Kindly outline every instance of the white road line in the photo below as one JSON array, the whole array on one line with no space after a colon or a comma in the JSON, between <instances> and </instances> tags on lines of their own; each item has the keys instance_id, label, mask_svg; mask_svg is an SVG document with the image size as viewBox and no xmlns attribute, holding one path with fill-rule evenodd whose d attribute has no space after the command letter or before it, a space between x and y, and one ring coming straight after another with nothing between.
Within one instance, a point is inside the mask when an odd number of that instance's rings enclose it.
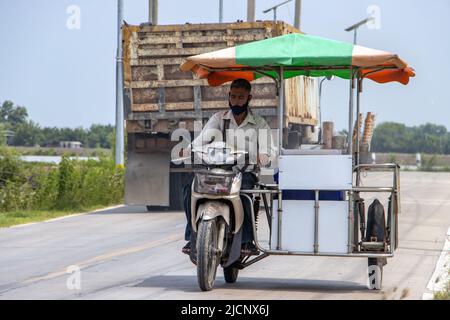
<instances>
[{"instance_id":1,"label":"white road line","mask_svg":"<svg viewBox=\"0 0 450 320\"><path fill-rule=\"evenodd\" d=\"M96 210L82 213L78 213L67 215L60 217L54 218L47 220L36 222L29 223L16 225L9 227L8 228L8 229L19 228L30 226L38 224L51 222L58 221L66 219L84 215L97 212L115 209L118 208L125 206L123 205L118 205L114 206L103 208Z\"/></svg>"},{"instance_id":2,"label":"white road line","mask_svg":"<svg viewBox=\"0 0 450 320\"><path fill-rule=\"evenodd\" d=\"M446 240L442 251L434 272L427 285L426 289L433 293L423 293L423 300L429 300L434 293L444 290L449 280L450 274L449 276L450 264L450 226L446 235Z\"/></svg>"},{"instance_id":3,"label":"white road line","mask_svg":"<svg viewBox=\"0 0 450 320\"><path fill-rule=\"evenodd\" d=\"M111 259L131 254L140 252L177 241L181 241L184 237L180 234L176 234L159 240L149 242L144 244L132 247L126 248L116 251L103 254L81 262L71 264L72 266L76 266L82 269L94 265L98 263L113 260ZM53 279L67 274L67 268L54 272L48 274L44 276L40 276L28 279L22 283L28 285L40 281Z\"/></svg>"}]
</instances>

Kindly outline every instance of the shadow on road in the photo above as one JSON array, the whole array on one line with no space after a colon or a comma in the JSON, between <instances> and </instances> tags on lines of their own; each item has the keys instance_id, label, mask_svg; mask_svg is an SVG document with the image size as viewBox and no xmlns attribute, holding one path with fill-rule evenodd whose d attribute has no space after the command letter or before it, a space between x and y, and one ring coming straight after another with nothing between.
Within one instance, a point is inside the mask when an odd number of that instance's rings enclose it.
<instances>
[{"instance_id":1,"label":"shadow on road","mask_svg":"<svg viewBox=\"0 0 450 320\"><path fill-rule=\"evenodd\" d=\"M226 284L222 276L218 276L215 285L215 290L227 289L240 290L251 290L286 291L322 293L351 293L364 291L365 292L369 291L367 287L359 283L344 281L313 280L291 279L264 278L242 277L238 278L237 284ZM148 278L134 287L157 288L164 288L168 290L175 290L187 292L201 292L197 284L197 280L196 276L186 275L187 276L165 275Z\"/></svg>"},{"instance_id":2,"label":"shadow on road","mask_svg":"<svg viewBox=\"0 0 450 320\"><path fill-rule=\"evenodd\" d=\"M145 206L123 206L118 208L112 209L103 210L95 212L90 213L90 214L95 215L116 214L148 214L148 215L160 213L166 213L168 214L180 212L181 211L171 211L167 210L153 211L149 212Z\"/></svg>"}]
</instances>

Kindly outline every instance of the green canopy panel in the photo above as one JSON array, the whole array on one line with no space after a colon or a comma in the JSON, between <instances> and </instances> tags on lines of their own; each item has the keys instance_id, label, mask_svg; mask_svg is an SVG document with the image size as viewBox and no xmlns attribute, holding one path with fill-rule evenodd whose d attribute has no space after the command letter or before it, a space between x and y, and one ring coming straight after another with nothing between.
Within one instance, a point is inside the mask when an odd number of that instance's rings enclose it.
<instances>
[{"instance_id":1,"label":"green canopy panel","mask_svg":"<svg viewBox=\"0 0 450 320\"><path fill-rule=\"evenodd\" d=\"M189 57L186 62L182 64L181 69L185 71L192 71L201 78L207 78L210 85L216 86L238 78L243 78L250 81L266 75L276 77L277 73L271 70L278 67L285 67L284 77L289 78L301 75L315 77L332 76L332 75L350 80L352 68L359 68L361 75L380 83L384 83L396 81L406 85L411 77L415 76L414 70L396 55L388 52L372 49L343 42L307 35L294 33L282 36L249 43L212 52ZM265 71L262 75L259 71Z\"/></svg>"}]
</instances>

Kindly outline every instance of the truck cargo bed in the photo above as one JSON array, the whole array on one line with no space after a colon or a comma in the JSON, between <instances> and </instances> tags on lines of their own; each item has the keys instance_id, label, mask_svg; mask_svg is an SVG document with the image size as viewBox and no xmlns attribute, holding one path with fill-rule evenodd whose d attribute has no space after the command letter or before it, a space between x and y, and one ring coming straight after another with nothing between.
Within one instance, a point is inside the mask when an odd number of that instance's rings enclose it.
<instances>
[{"instance_id":1,"label":"truck cargo bed","mask_svg":"<svg viewBox=\"0 0 450 320\"><path fill-rule=\"evenodd\" d=\"M195 119L207 119L212 113L228 108L228 85L216 87L208 86L206 80L194 78L193 73L180 71L180 65L186 57L241 44L273 37L288 33L299 32L297 29L283 22L266 21L251 23L208 24L195 24L160 26L124 26L124 71L125 87L129 102L126 117L129 121L128 132L144 132L163 120L172 121L160 123L156 131L170 132L178 121L190 123ZM305 77L286 80L287 99L286 104L286 121L290 123L310 125L317 125L317 84L316 79ZM274 129L278 122L273 121L276 116L277 97L275 84L271 78L262 78L253 82L251 107L253 111L265 117ZM153 120L146 128L144 120Z\"/></svg>"}]
</instances>

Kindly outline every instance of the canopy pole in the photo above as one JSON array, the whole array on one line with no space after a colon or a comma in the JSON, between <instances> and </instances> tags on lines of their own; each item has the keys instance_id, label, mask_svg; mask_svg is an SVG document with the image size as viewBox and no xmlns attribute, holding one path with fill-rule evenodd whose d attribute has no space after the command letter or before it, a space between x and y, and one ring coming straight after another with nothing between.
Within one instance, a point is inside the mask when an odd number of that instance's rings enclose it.
<instances>
[{"instance_id":1,"label":"canopy pole","mask_svg":"<svg viewBox=\"0 0 450 320\"><path fill-rule=\"evenodd\" d=\"M358 117L358 130L359 128L359 124L360 118L359 120L359 115L361 111L361 102L362 82L361 73L362 72L358 71L358 80L357 78L358 83L358 87L356 91L356 110ZM359 165L360 155L360 143L359 139L361 134L359 130L358 131L356 135L356 165ZM361 124L363 119L361 116Z\"/></svg>"},{"instance_id":2,"label":"canopy pole","mask_svg":"<svg viewBox=\"0 0 450 320\"><path fill-rule=\"evenodd\" d=\"M358 128L357 137L356 135L357 143L357 150L355 154L355 159L356 165L357 167L360 163L360 139L359 120L362 123L363 118L359 119L360 115L360 104L361 106L360 98L362 91L362 85L363 79L360 71L358 71L357 84L357 102ZM358 169L356 173L356 186L359 187L360 185L360 170Z\"/></svg>"},{"instance_id":3,"label":"canopy pole","mask_svg":"<svg viewBox=\"0 0 450 320\"><path fill-rule=\"evenodd\" d=\"M359 165L360 155L360 131L359 122L361 121L362 124L362 117L360 120L360 102L361 84L360 71L358 71L357 74L357 130L358 128L356 135L356 144L355 161L355 165Z\"/></svg>"},{"instance_id":4,"label":"canopy pole","mask_svg":"<svg viewBox=\"0 0 450 320\"><path fill-rule=\"evenodd\" d=\"M279 128L278 155L279 155L278 162L279 163L283 148L283 139L284 117L284 100L285 96L284 77L284 67L280 66L278 73L278 80L277 82L279 99L278 100L278 106ZM278 193L278 205L277 236L277 250L281 250L282 232L282 224L283 208L282 203L283 197L281 188ZM281 178L280 173L278 170L278 186Z\"/></svg>"},{"instance_id":5,"label":"canopy pole","mask_svg":"<svg viewBox=\"0 0 450 320\"><path fill-rule=\"evenodd\" d=\"M349 108L349 122L348 143L348 152L352 157L353 159L353 125L354 117L353 119L354 111L354 90L355 86L354 81L354 77L353 66L350 70L350 87Z\"/></svg>"},{"instance_id":6,"label":"canopy pole","mask_svg":"<svg viewBox=\"0 0 450 320\"><path fill-rule=\"evenodd\" d=\"M280 66L279 73L279 79L278 84L279 88L278 93L279 91L279 98L278 100L279 104L278 108L279 112L278 116L279 118L279 139L278 143L279 151L279 155L282 155L283 144L284 114L284 101L285 97L284 76L284 68Z\"/></svg>"},{"instance_id":7,"label":"canopy pole","mask_svg":"<svg viewBox=\"0 0 450 320\"><path fill-rule=\"evenodd\" d=\"M354 164L353 145L353 138L354 106L354 91L355 87L354 78L354 69L352 66L350 69L350 86L349 109L349 122L348 145L348 153L352 158L352 164ZM348 208L348 254L352 253L354 249L354 245L353 224L352 222L354 218L354 195L351 189L348 194L349 195ZM353 172L353 166L352 169Z\"/></svg>"}]
</instances>

